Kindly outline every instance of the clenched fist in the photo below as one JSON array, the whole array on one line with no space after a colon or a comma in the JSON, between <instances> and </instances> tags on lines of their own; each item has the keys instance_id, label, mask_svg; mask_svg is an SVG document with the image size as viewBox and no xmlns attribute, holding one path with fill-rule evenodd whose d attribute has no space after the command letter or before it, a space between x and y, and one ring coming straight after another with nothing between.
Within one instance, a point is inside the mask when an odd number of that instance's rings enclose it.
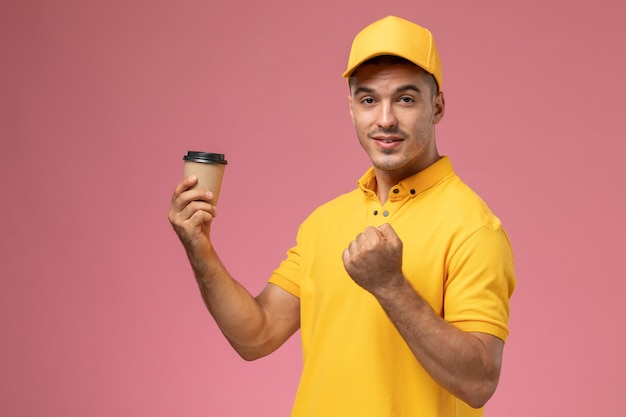
<instances>
[{"instance_id":1,"label":"clenched fist","mask_svg":"<svg viewBox=\"0 0 626 417\"><path fill-rule=\"evenodd\" d=\"M384 224L379 227L368 227L352 241L343 253L343 262L346 270L352 279L360 286L375 296L386 289L397 285L404 280L402 269L402 257L403 243L389 224Z\"/></svg>"}]
</instances>

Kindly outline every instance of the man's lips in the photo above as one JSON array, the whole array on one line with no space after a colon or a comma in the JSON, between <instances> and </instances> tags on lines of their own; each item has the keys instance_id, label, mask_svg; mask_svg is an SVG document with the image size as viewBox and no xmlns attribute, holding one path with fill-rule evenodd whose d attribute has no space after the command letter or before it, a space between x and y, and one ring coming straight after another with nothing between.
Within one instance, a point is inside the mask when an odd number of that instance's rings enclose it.
<instances>
[{"instance_id":1,"label":"man's lips","mask_svg":"<svg viewBox=\"0 0 626 417\"><path fill-rule=\"evenodd\" d=\"M378 136L376 137L372 137L372 139L383 142L391 142L402 141L403 139L404 138L394 137L382 137Z\"/></svg>"},{"instance_id":2,"label":"man's lips","mask_svg":"<svg viewBox=\"0 0 626 417\"><path fill-rule=\"evenodd\" d=\"M379 146L386 149L392 148L396 146L404 140L404 138L402 138L395 136L372 136L371 139L373 139L377 144Z\"/></svg>"}]
</instances>

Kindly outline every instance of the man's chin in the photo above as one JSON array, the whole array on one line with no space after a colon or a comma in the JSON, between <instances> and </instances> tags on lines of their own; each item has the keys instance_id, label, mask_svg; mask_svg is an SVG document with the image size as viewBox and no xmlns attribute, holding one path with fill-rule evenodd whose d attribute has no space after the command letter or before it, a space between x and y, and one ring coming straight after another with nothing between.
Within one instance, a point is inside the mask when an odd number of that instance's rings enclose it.
<instances>
[{"instance_id":1,"label":"man's chin","mask_svg":"<svg viewBox=\"0 0 626 417\"><path fill-rule=\"evenodd\" d=\"M388 172L395 171L399 169L400 169L406 165L405 163L401 163L401 161L385 160L382 161L378 160L372 160L372 163L375 168L379 170Z\"/></svg>"}]
</instances>

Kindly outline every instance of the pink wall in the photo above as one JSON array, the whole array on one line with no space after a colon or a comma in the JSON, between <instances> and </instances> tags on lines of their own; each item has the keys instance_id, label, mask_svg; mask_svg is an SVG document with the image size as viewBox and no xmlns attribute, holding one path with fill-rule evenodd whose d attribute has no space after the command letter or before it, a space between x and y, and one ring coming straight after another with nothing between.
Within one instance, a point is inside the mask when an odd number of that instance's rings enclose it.
<instances>
[{"instance_id":1,"label":"pink wall","mask_svg":"<svg viewBox=\"0 0 626 417\"><path fill-rule=\"evenodd\" d=\"M284 0L258 2L152 1L4 0L0 5L0 177L2 198L0 264L0 416L191 416L288 416L300 369L299 341L295 337L279 353L254 363L245 363L233 353L204 309L182 249L165 218L171 192L182 174L182 154L190 149L226 152L229 162L213 236L230 271L256 293L292 243L299 222L317 205L350 188L367 166L350 122L342 73L353 34L365 24L391 13L423 23L436 33L444 65L447 114L437 134L442 152L451 156L459 174L487 200L509 230L516 253L519 286L512 302L511 330L500 387L487 409L487 416L624 416L620 405L626 364L623 337L625 277L622 262L626 231L622 195L624 191L624 51L623 8L618 1L432 2L315 1L307 4Z\"/></svg>"}]
</instances>

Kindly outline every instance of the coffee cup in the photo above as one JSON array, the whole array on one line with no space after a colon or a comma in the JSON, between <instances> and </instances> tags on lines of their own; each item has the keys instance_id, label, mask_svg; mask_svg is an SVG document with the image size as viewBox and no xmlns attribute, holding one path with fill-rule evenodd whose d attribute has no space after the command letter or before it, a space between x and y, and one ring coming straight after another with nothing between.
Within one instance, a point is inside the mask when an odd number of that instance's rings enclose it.
<instances>
[{"instance_id":1,"label":"coffee cup","mask_svg":"<svg viewBox=\"0 0 626 417\"><path fill-rule=\"evenodd\" d=\"M184 178L194 175L198 178L197 184L192 188L198 188L207 190L212 192L213 197L210 201L212 205L216 206L217 204L225 168L227 162L224 158L224 154L190 151L183 157L184 163Z\"/></svg>"}]
</instances>

